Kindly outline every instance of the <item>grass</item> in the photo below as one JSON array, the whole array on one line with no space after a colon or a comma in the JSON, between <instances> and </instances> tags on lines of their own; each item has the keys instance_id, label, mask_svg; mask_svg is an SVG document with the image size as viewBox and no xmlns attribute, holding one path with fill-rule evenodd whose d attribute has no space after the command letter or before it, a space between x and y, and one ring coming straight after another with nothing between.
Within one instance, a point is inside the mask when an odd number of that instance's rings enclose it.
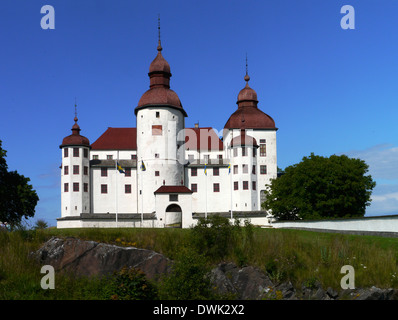
<instances>
[{"instance_id":1,"label":"grass","mask_svg":"<svg viewBox=\"0 0 398 320\"><path fill-rule=\"evenodd\" d=\"M343 265L352 265L355 270L355 287L363 287L398 288L398 239L370 236L360 236L293 230L269 229L253 228L250 242L240 234L242 246L238 245L235 249L226 249L222 257L212 256L207 257L207 264L214 265L222 261L233 261L240 265L245 264L257 266L268 274L274 282L290 281L299 290L303 284L309 284L319 281L324 288L331 287L339 291L342 275L339 271ZM99 279L76 278L56 273L55 290L43 290L40 286L41 276L40 267L30 260L29 253L37 249L47 240L53 236L66 237L74 237L125 246L133 246L158 251L174 260L183 249L191 246L192 230L170 228L170 229L53 229L6 232L0 232L0 299L107 299L104 283Z\"/></svg>"}]
</instances>

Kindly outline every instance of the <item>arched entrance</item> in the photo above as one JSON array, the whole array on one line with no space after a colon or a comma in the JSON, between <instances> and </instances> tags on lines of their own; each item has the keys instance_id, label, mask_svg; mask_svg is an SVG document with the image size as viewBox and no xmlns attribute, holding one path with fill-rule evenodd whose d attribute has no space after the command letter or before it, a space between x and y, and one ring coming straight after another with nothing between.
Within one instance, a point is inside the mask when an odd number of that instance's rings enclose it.
<instances>
[{"instance_id":1,"label":"arched entrance","mask_svg":"<svg viewBox=\"0 0 398 320\"><path fill-rule=\"evenodd\" d=\"M169 227L180 228L182 227L182 211L180 206L176 204L171 204L166 208L165 221L165 227Z\"/></svg>"}]
</instances>

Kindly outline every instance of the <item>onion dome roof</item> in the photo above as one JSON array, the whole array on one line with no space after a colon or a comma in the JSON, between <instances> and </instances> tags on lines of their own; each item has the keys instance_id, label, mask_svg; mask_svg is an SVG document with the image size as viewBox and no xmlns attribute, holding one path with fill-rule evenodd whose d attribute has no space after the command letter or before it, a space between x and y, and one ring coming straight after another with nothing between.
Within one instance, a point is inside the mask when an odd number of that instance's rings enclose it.
<instances>
[{"instance_id":1,"label":"onion dome roof","mask_svg":"<svg viewBox=\"0 0 398 320\"><path fill-rule=\"evenodd\" d=\"M150 79L150 89L145 92L141 97L135 110L135 114L142 108L153 106L162 107L169 107L177 109L181 111L186 118L187 114L184 109L178 96L174 91L170 89L170 81L171 75L169 63L164 58L161 53L162 49L159 39L159 44L157 48L158 52L157 55L150 65L148 75Z\"/></svg>"},{"instance_id":2,"label":"onion dome roof","mask_svg":"<svg viewBox=\"0 0 398 320\"><path fill-rule=\"evenodd\" d=\"M231 115L224 127L228 129L276 129L274 120L270 116L266 114L257 107L258 102L257 98L257 94L255 90L250 87L248 83L250 78L247 74L244 78L246 84L244 88L239 92L237 100L238 109Z\"/></svg>"},{"instance_id":3,"label":"onion dome roof","mask_svg":"<svg viewBox=\"0 0 398 320\"><path fill-rule=\"evenodd\" d=\"M88 146L89 148L90 144L89 139L81 135L80 134L81 129L80 128L78 124L77 125L78 117L77 119L76 115L74 119L75 123L72 127L72 134L64 138L60 147L61 148L65 146Z\"/></svg>"}]
</instances>

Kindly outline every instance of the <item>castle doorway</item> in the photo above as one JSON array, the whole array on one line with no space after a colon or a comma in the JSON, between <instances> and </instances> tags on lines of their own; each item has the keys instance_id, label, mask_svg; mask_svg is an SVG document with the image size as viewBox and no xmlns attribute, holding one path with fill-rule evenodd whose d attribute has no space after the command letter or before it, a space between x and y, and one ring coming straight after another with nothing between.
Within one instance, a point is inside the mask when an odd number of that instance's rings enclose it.
<instances>
[{"instance_id":1,"label":"castle doorway","mask_svg":"<svg viewBox=\"0 0 398 320\"><path fill-rule=\"evenodd\" d=\"M181 228L182 226L182 211L180 206L176 204L171 204L166 208L165 223L165 227L176 228Z\"/></svg>"}]
</instances>

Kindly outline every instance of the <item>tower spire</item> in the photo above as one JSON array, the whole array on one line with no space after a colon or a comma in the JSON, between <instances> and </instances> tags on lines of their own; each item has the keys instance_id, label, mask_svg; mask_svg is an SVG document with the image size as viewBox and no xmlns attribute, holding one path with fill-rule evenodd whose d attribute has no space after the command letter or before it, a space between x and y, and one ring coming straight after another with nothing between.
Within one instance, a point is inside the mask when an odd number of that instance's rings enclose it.
<instances>
[{"instance_id":1,"label":"tower spire","mask_svg":"<svg viewBox=\"0 0 398 320\"><path fill-rule=\"evenodd\" d=\"M160 30L160 14L158 14L158 45L157 50L160 52L162 49L161 43Z\"/></svg>"},{"instance_id":2,"label":"tower spire","mask_svg":"<svg viewBox=\"0 0 398 320\"><path fill-rule=\"evenodd\" d=\"M246 82L246 86L248 86L248 81L250 80L250 76L248 74L248 65L247 52L246 55L246 74L244 78L244 79Z\"/></svg>"},{"instance_id":3,"label":"tower spire","mask_svg":"<svg viewBox=\"0 0 398 320\"><path fill-rule=\"evenodd\" d=\"M74 104L75 110L75 116L74 121L77 122L78 121L77 114L77 107L76 96L75 99L75 106Z\"/></svg>"}]
</instances>

